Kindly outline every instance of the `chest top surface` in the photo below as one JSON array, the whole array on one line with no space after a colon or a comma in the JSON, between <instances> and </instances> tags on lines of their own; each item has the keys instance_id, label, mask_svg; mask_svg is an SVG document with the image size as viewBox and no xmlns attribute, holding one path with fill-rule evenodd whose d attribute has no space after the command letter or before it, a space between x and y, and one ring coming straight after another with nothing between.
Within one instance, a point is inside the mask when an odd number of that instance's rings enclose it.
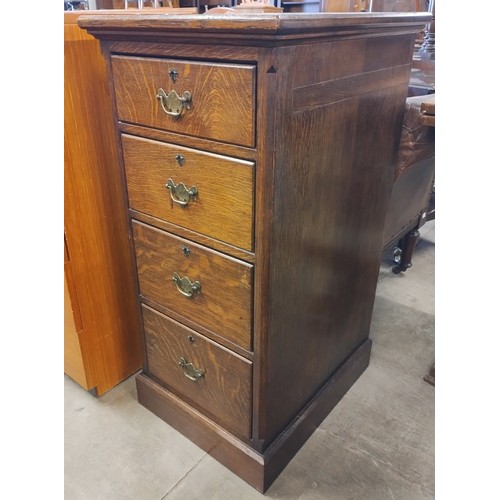
<instances>
[{"instance_id":1,"label":"chest top surface","mask_svg":"<svg viewBox=\"0 0 500 500\"><path fill-rule=\"evenodd\" d=\"M191 44L208 36L220 36L228 41L245 35L245 43L249 45L268 43L288 43L304 38L310 40L327 36L336 36L393 31L404 32L416 32L421 29L423 24L431 21L431 15L427 13L270 13L253 14L231 13L211 15L210 11L204 14L178 15L161 14L125 15L84 15L79 18L78 24L98 38L121 38L130 36L139 37L143 36L168 37L173 35L177 37L189 35Z\"/></svg>"}]
</instances>

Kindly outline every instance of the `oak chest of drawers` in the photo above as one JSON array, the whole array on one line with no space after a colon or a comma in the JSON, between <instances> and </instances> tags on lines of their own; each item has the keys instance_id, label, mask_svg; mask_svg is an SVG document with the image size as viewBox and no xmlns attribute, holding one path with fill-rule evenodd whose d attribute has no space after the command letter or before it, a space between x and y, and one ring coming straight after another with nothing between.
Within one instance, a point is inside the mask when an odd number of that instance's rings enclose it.
<instances>
[{"instance_id":1,"label":"oak chest of drawers","mask_svg":"<svg viewBox=\"0 0 500 500\"><path fill-rule=\"evenodd\" d=\"M130 225L129 235L135 263L138 304L142 317L145 363L136 383L140 402L259 490L265 490L368 365L371 345L369 330L378 274L384 225L407 92L414 39L428 18L427 14L382 15L346 14L295 15L291 14L166 16L153 15L82 17L79 23L99 39L108 62Z\"/></svg>"}]
</instances>

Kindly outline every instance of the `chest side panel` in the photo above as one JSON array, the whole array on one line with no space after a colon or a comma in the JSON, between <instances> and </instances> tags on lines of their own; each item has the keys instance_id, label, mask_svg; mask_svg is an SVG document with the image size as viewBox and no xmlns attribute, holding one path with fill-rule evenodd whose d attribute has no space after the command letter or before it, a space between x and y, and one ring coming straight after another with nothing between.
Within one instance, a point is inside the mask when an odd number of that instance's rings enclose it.
<instances>
[{"instance_id":1,"label":"chest side panel","mask_svg":"<svg viewBox=\"0 0 500 500\"><path fill-rule=\"evenodd\" d=\"M413 41L407 36L395 43L394 39L345 40L283 49L281 54L279 92L288 96L276 129L276 149L273 200L273 220L270 249L269 282L269 321L266 360L267 373L266 414L261 430L264 440L271 440L281 431L368 336L377 280L385 215L390 194L395 155L401 127L410 69L409 62Z\"/></svg>"}]
</instances>

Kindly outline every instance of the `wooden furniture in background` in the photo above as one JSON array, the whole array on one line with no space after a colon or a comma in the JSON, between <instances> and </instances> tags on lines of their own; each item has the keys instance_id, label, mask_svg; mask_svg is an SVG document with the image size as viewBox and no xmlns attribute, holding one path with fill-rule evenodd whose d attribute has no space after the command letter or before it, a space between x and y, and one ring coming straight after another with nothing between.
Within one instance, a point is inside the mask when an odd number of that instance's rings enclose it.
<instances>
[{"instance_id":1,"label":"wooden furniture in background","mask_svg":"<svg viewBox=\"0 0 500 500\"><path fill-rule=\"evenodd\" d=\"M414 12L427 11L427 3L420 0L369 0L369 12Z\"/></svg>"},{"instance_id":2,"label":"wooden furniture in background","mask_svg":"<svg viewBox=\"0 0 500 500\"><path fill-rule=\"evenodd\" d=\"M64 257L65 281L64 309L65 329L64 372L84 388L98 397L141 368L143 359L138 315L135 309L135 298L133 292L132 262L129 254L126 233L127 221L123 214L125 207L118 164L118 156L106 64L102 56L98 40L79 27L77 21L81 15L138 14L138 10L108 10L64 12L65 124L64 129L65 150L64 177L65 200ZM155 13L196 13L195 9L158 8Z\"/></svg>"},{"instance_id":3,"label":"wooden furniture in background","mask_svg":"<svg viewBox=\"0 0 500 500\"><path fill-rule=\"evenodd\" d=\"M402 131L394 184L387 216L383 248L387 249L392 246L396 264L392 270L397 274L411 267L413 253L420 234L419 229L425 222L435 219L435 196L434 187L435 165L435 132L434 128L435 88L434 37L428 31L434 32L435 14L435 0L420 3L424 6L433 17L424 30L426 43L415 46L414 51L405 118L405 122ZM432 36L432 44L428 41Z\"/></svg>"},{"instance_id":4,"label":"wooden furniture in background","mask_svg":"<svg viewBox=\"0 0 500 500\"><path fill-rule=\"evenodd\" d=\"M366 10L369 0L277 0L277 4L284 9L284 12L290 12L294 13L303 12L358 12Z\"/></svg>"},{"instance_id":5,"label":"wooden furniture in background","mask_svg":"<svg viewBox=\"0 0 500 500\"><path fill-rule=\"evenodd\" d=\"M422 106L432 106L435 102L435 94L407 97L405 115L398 152L398 160L396 164L394 180L389 207L386 218L384 236L384 250L394 246L394 256L396 264L393 268L393 273L405 272L412 264L412 257L418 239L420 235L419 230L426 222L432 218L429 212L429 205L433 192L435 172L435 138L434 127L430 127L422 122Z\"/></svg>"},{"instance_id":6,"label":"wooden furniture in background","mask_svg":"<svg viewBox=\"0 0 500 500\"><path fill-rule=\"evenodd\" d=\"M203 13L207 10L212 9L219 7L234 7L237 3L241 3L241 0L179 0L179 4L181 7L188 8L192 7L196 8L198 13Z\"/></svg>"},{"instance_id":7,"label":"wooden furniture in background","mask_svg":"<svg viewBox=\"0 0 500 500\"><path fill-rule=\"evenodd\" d=\"M370 4L370 0L319 0L319 12L368 12Z\"/></svg>"},{"instance_id":8,"label":"wooden furniture in background","mask_svg":"<svg viewBox=\"0 0 500 500\"><path fill-rule=\"evenodd\" d=\"M64 319L64 371L85 389L99 396L141 368L142 354L138 317L135 306L131 258L128 252L127 223L123 213L125 209L118 168L118 157L106 65L101 53L98 41L77 25L78 17L91 11L64 12L64 191L64 268L65 272Z\"/></svg>"},{"instance_id":9,"label":"wooden furniture in background","mask_svg":"<svg viewBox=\"0 0 500 500\"><path fill-rule=\"evenodd\" d=\"M137 8L138 6L137 0L134 5L130 0L127 10L126 7L125 0L96 0L96 8L100 10L107 10L112 9L119 10L123 9L124 10L131 11L133 7ZM170 0L172 5L168 5L168 0L156 0L159 6L154 10L158 12L158 8L162 9L165 8L177 8L181 7L179 4L179 0ZM144 10L151 8L155 0L143 0Z\"/></svg>"},{"instance_id":10,"label":"wooden furniture in background","mask_svg":"<svg viewBox=\"0 0 500 500\"><path fill-rule=\"evenodd\" d=\"M101 40L111 73L127 194L131 251L136 264L137 303L142 315L146 359L137 380L138 400L260 491L265 491L311 434L368 366L371 347L369 332L378 277L384 225L407 92L414 39L430 15L401 15L327 14L298 15L274 14L229 14L185 17L133 16L84 16L78 22Z\"/></svg>"}]
</instances>

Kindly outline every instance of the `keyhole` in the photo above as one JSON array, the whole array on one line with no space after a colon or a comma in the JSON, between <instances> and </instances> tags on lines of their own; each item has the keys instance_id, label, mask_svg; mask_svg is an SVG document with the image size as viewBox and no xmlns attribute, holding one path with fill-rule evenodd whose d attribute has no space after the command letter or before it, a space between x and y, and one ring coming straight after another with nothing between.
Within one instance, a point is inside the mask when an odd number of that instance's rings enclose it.
<instances>
[{"instance_id":1,"label":"keyhole","mask_svg":"<svg viewBox=\"0 0 500 500\"><path fill-rule=\"evenodd\" d=\"M175 83L178 77L178 71L174 69L170 69L169 71L169 75L173 83Z\"/></svg>"},{"instance_id":2,"label":"keyhole","mask_svg":"<svg viewBox=\"0 0 500 500\"><path fill-rule=\"evenodd\" d=\"M187 338L190 343L194 343L195 341L194 337L191 335L190 334Z\"/></svg>"},{"instance_id":3,"label":"keyhole","mask_svg":"<svg viewBox=\"0 0 500 500\"><path fill-rule=\"evenodd\" d=\"M182 155L178 154L176 154L175 158L177 163L179 166L183 166L185 161L185 159Z\"/></svg>"},{"instance_id":4,"label":"keyhole","mask_svg":"<svg viewBox=\"0 0 500 500\"><path fill-rule=\"evenodd\" d=\"M181 249L183 253L185 256L189 256L190 252L191 252L189 248L185 246L184 245Z\"/></svg>"}]
</instances>

